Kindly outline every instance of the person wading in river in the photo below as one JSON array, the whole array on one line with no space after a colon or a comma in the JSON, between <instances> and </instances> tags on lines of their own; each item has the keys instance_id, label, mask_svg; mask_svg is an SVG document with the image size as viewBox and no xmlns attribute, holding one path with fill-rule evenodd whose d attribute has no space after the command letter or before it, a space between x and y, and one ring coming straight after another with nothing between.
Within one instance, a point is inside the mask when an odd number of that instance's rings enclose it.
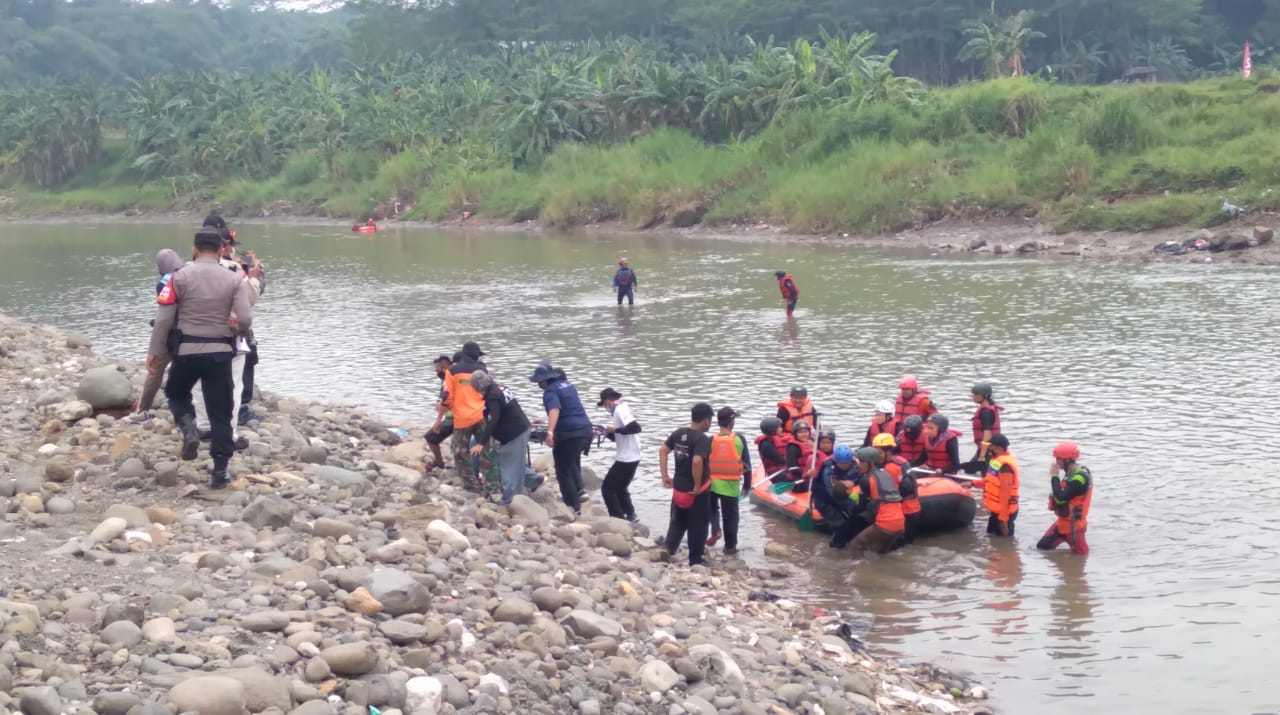
<instances>
[{"instance_id":1,"label":"person wading in river","mask_svg":"<svg viewBox=\"0 0 1280 715\"><path fill-rule=\"evenodd\" d=\"M787 317L792 317L798 301L799 291L798 286L792 276L784 271L775 271L775 276L778 281L780 291L786 305L786 313Z\"/></svg>"},{"instance_id":2,"label":"person wading in river","mask_svg":"<svg viewBox=\"0 0 1280 715\"><path fill-rule=\"evenodd\" d=\"M1056 520L1037 544L1038 549L1051 550L1064 543L1068 544L1074 553L1089 554L1089 549L1085 536L1092 494L1093 483L1091 473L1088 468L1078 463L1080 452L1078 445L1071 442L1062 442L1053 449L1054 462L1049 469L1052 493L1049 499L1049 507L1057 516Z\"/></svg>"},{"instance_id":3,"label":"person wading in river","mask_svg":"<svg viewBox=\"0 0 1280 715\"><path fill-rule=\"evenodd\" d=\"M708 403L698 403L691 408L691 425L674 430L659 449L660 472L663 486L673 490L669 527L664 543L667 552L673 556L688 533L689 566L706 565L704 559L710 511L709 459L713 442L707 434L714 411ZM673 479L669 471L668 456L674 454L675 475Z\"/></svg>"},{"instance_id":4,"label":"person wading in river","mask_svg":"<svg viewBox=\"0 0 1280 715\"><path fill-rule=\"evenodd\" d=\"M1019 476L1017 459L1009 452L1010 441L1006 435L1001 434L992 438L990 444L991 457L986 468L983 480L973 486L984 491L983 503L990 513L987 529L987 533L994 536L1009 537L1014 536L1014 529L1019 506Z\"/></svg>"},{"instance_id":5,"label":"person wading in river","mask_svg":"<svg viewBox=\"0 0 1280 715\"><path fill-rule=\"evenodd\" d=\"M992 437L1001 433L1000 413L1003 408L994 402L992 385L980 381L971 388L972 399L977 406L972 419L973 436L977 451L972 460L964 465L966 473L979 473L985 465L988 458L989 446Z\"/></svg>"},{"instance_id":6,"label":"person wading in river","mask_svg":"<svg viewBox=\"0 0 1280 715\"><path fill-rule=\"evenodd\" d=\"M619 260L619 267L614 275L612 284L617 294L617 304L621 305L625 296L629 305L634 305L634 292L638 285L638 280L634 271L628 267L628 259L623 258Z\"/></svg>"},{"instance_id":7,"label":"person wading in river","mask_svg":"<svg viewBox=\"0 0 1280 715\"><path fill-rule=\"evenodd\" d=\"M602 482L601 493L607 510L610 516L631 521L638 521L629 491L629 486L635 475L641 458L640 437L642 427L634 418L629 406L623 400L623 395L612 388L605 388L600 394L598 404L611 414L612 424L606 426L606 437L616 443L615 459Z\"/></svg>"},{"instance_id":8,"label":"person wading in river","mask_svg":"<svg viewBox=\"0 0 1280 715\"><path fill-rule=\"evenodd\" d=\"M710 520L712 535L707 541L707 546L714 546L723 534L726 555L736 555L738 551L739 497L743 489L750 491L752 466L746 438L734 431L735 419L740 414L729 407L723 407L717 413L718 434L713 437L709 461L710 491ZM720 522L723 513L723 530Z\"/></svg>"},{"instance_id":9,"label":"person wading in river","mask_svg":"<svg viewBox=\"0 0 1280 715\"><path fill-rule=\"evenodd\" d=\"M876 447L859 448L855 453L855 462L859 476L858 485L862 519L869 525L855 536L848 546L854 559L859 558L869 551L881 554L887 553L894 548L902 538L905 530L905 520L900 492L894 478L881 467L882 453Z\"/></svg>"}]
</instances>

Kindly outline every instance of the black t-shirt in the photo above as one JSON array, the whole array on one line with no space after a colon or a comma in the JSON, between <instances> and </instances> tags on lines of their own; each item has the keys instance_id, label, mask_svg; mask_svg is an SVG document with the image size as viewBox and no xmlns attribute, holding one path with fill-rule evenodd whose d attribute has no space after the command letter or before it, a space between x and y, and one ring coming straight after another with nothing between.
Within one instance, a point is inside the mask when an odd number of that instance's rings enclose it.
<instances>
[{"instance_id":1,"label":"black t-shirt","mask_svg":"<svg viewBox=\"0 0 1280 715\"><path fill-rule=\"evenodd\" d=\"M980 408L978 417L981 430L992 430L995 424L996 414L994 409L985 406Z\"/></svg>"},{"instance_id":2,"label":"black t-shirt","mask_svg":"<svg viewBox=\"0 0 1280 715\"><path fill-rule=\"evenodd\" d=\"M713 440L705 433L696 431L688 427L675 430L667 439L665 445L673 452L675 469L673 480L675 490L688 492L694 490L694 482L692 470L692 461L694 456L704 457L702 481L704 485L709 478L709 458Z\"/></svg>"}]
</instances>

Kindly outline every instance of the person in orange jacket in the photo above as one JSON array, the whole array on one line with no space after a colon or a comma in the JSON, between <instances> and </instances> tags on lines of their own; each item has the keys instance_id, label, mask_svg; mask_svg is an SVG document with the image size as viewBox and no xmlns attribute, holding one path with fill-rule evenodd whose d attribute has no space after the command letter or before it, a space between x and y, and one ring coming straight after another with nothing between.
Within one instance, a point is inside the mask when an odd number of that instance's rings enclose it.
<instances>
[{"instance_id":1,"label":"person in orange jacket","mask_svg":"<svg viewBox=\"0 0 1280 715\"><path fill-rule=\"evenodd\" d=\"M1092 494L1092 477L1088 468L1078 463L1080 449L1074 442L1062 442L1053 449L1054 463L1050 466L1051 486L1052 494L1049 500L1049 508L1057 514L1057 519L1037 544L1038 549L1051 550L1064 543L1069 545L1073 553L1087 554L1089 550L1085 535Z\"/></svg>"},{"instance_id":2,"label":"person in orange jacket","mask_svg":"<svg viewBox=\"0 0 1280 715\"><path fill-rule=\"evenodd\" d=\"M792 316L798 300L799 290L794 278L787 272L779 270L774 272L777 279L782 296L786 304L786 316L791 317Z\"/></svg>"},{"instance_id":3,"label":"person in orange jacket","mask_svg":"<svg viewBox=\"0 0 1280 715\"><path fill-rule=\"evenodd\" d=\"M1019 475L1017 460L1009 450L1010 443L1007 435L999 434L991 438L988 453L990 457L983 480L974 485L984 491L984 505L990 513L987 529L987 534L1004 537L1013 536L1018 509Z\"/></svg>"}]
</instances>

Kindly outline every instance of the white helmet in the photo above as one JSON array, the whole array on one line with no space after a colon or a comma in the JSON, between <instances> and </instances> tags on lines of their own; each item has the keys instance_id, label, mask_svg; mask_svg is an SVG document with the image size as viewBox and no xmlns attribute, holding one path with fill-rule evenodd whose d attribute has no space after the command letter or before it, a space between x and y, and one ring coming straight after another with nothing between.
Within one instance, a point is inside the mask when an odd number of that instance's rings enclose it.
<instances>
[{"instance_id":1,"label":"white helmet","mask_svg":"<svg viewBox=\"0 0 1280 715\"><path fill-rule=\"evenodd\" d=\"M895 406L893 402L886 400L881 400L875 404L875 412L881 413L887 415L893 415L895 412Z\"/></svg>"}]
</instances>

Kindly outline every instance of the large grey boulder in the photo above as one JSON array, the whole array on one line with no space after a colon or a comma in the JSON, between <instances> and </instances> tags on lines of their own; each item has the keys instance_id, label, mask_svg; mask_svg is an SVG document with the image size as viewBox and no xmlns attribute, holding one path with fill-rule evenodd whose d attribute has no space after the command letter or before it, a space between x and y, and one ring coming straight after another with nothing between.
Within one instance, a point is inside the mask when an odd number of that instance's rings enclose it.
<instances>
[{"instance_id":1,"label":"large grey boulder","mask_svg":"<svg viewBox=\"0 0 1280 715\"><path fill-rule=\"evenodd\" d=\"M114 366L104 366L87 370L83 376L77 390L77 398L88 403L95 409L104 409L123 408L131 406L133 401L133 388L129 379Z\"/></svg>"}]
</instances>

